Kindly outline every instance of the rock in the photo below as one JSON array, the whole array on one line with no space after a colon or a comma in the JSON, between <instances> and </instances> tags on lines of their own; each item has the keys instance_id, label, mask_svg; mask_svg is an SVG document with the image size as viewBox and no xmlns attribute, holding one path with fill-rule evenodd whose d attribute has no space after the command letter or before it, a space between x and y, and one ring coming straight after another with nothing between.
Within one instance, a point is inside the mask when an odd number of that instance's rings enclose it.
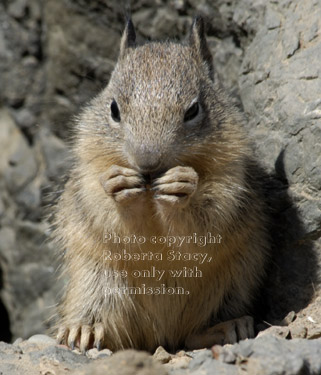
<instances>
[{"instance_id":1,"label":"rock","mask_svg":"<svg viewBox=\"0 0 321 375\"><path fill-rule=\"evenodd\" d=\"M182 19L177 17L177 12L170 8L169 7L165 8L160 8L160 6L157 10L152 22L151 27L152 34L150 35L152 39L156 39L173 38L177 35L183 35L187 28L187 22Z\"/></svg>"},{"instance_id":2,"label":"rock","mask_svg":"<svg viewBox=\"0 0 321 375\"><path fill-rule=\"evenodd\" d=\"M86 352L86 356L91 359L96 359L101 358L108 357L112 355L112 352L108 349L104 349L100 351L99 352L96 348L92 348L94 349L91 349Z\"/></svg>"},{"instance_id":3,"label":"rock","mask_svg":"<svg viewBox=\"0 0 321 375\"><path fill-rule=\"evenodd\" d=\"M45 160L47 168L46 169L46 174L49 180L58 180L62 179L65 175L69 168L71 164L69 160L70 158L69 153L65 144L63 141L51 133L47 130L40 131L40 142Z\"/></svg>"},{"instance_id":4,"label":"rock","mask_svg":"<svg viewBox=\"0 0 321 375\"><path fill-rule=\"evenodd\" d=\"M154 354L153 355L154 359L155 359L161 363L163 363L164 364L169 362L172 358L172 356L161 346L159 346L156 350Z\"/></svg>"},{"instance_id":5,"label":"rock","mask_svg":"<svg viewBox=\"0 0 321 375\"><path fill-rule=\"evenodd\" d=\"M306 337L310 339L316 339L321 338L321 327L319 326L317 327L313 327L312 329L308 330L308 333L306 333ZM303 332L304 335L305 331L304 333L305 329ZM300 333L303 331L299 331Z\"/></svg>"},{"instance_id":6,"label":"rock","mask_svg":"<svg viewBox=\"0 0 321 375\"><path fill-rule=\"evenodd\" d=\"M198 374L206 375L215 374L222 374L235 375L239 374L237 367L214 359L211 350L201 351L194 353L194 358L190 361L188 369L189 371L188 373L197 375Z\"/></svg>"},{"instance_id":7,"label":"rock","mask_svg":"<svg viewBox=\"0 0 321 375\"><path fill-rule=\"evenodd\" d=\"M271 326L271 327L259 333L258 336L259 337L267 335L271 335L284 338L287 339L291 338L291 335L290 330L288 327L278 326Z\"/></svg>"},{"instance_id":8,"label":"rock","mask_svg":"<svg viewBox=\"0 0 321 375\"><path fill-rule=\"evenodd\" d=\"M37 170L37 166L35 158L32 152L22 137L17 141L17 147L12 154L9 155L8 162L9 167L6 171L5 178L9 191L13 193L17 193L25 186L35 178Z\"/></svg>"},{"instance_id":9,"label":"rock","mask_svg":"<svg viewBox=\"0 0 321 375\"><path fill-rule=\"evenodd\" d=\"M216 359L221 361L222 362L230 364L234 364L236 361L236 357L234 353L231 352L233 351L228 350L224 350L224 348L222 346L218 345L214 345L212 348L213 357Z\"/></svg>"},{"instance_id":10,"label":"rock","mask_svg":"<svg viewBox=\"0 0 321 375\"><path fill-rule=\"evenodd\" d=\"M20 348L3 342L0 342L0 356L3 358L9 358L15 355L16 354L20 355L22 352ZM3 355L5 354L6 356Z\"/></svg>"},{"instance_id":11,"label":"rock","mask_svg":"<svg viewBox=\"0 0 321 375\"><path fill-rule=\"evenodd\" d=\"M18 338L14 341L12 345L15 346L17 346L23 342L23 340L20 336L20 338Z\"/></svg>"},{"instance_id":12,"label":"rock","mask_svg":"<svg viewBox=\"0 0 321 375\"><path fill-rule=\"evenodd\" d=\"M172 372L176 370L179 371L181 371L187 369L191 359L189 356L185 356L177 357L176 356L172 358L168 363L164 364L164 366L167 370Z\"/></svg>"},{"instance_id":13,"label":"rock","mask_svg":"<svg viewBox=\"0 0 321 375\"><path fill-rule=\"evenodd\" d=\"M269 316L264 319L270 321L281 319L291 310L300 311L313 297L315 289L319 289L317 273L320 266L320 241L321 203L319 166L321 160L318 146L321 140L321 118L319 114L319 95L321 88L320 52L321 40L320 33L315 33L320 27L321 10L314 1L306 3L298 8L298 0L266 3L265 15L261 25L256 25L256 32L252 41L245 50L239 79L241 100L249 120L248 129L256 141L258 156L267 169L280 183L285 193L278 203L270 204L279 212L275 216L276 226L273 235L275 251L273 263L276 265L270 273L270 281L268 285L268 304L270 308ZM288 207L279 211L281 201L288 201Z\"/></svg>"},{"instance_id":14,"label":"rock","mask_svg":"<svg viewBox=\"0 0 321 375\"><path fill-rule=\"evenodd\" d=\"M236 366L242 369L242 373L257 374L301 374L303 371L307 374L318 374L321 369L321 358L319 354L321 349L321 340L310 341L297 339L293 340L286 340L268 335L252 340L243 341L238 344L231 346L226 346L221 349L221 353L217 357L219 361L230 363L230 358L235 357Z\"/></svg>"},{"instance_id":15,"label":"rock","mask_svg":"<svg viewBox=\"0 0 321 375\"><path fill-rule=\"evenodd\" d=\"M32 375L36 373L51 374L69 374L71 370L78 368L89 362L89 359L84 356L72 353L70 350L49 344L48 337L45 338L44 335L35 335L39 337L33 337L31 341L27 340L15 345L0 343L0 373L17 375L23 373L26 375Z\"/></svg>"},{"instance_id":16,"label":"rock","mask_svg":"<svg viewBox=\"0 0 321 375\"><path fill-rule=\"evenodd\" d=\"M40 187L36 180L39 166L35 151L28 143L24 136L14 122L8 111L2 110L0 113L0 146L2 150L2 161L0 164L0 174L4 178L5 186L8 191L9 195L13 197L22 210L34 212L31 214L38 216L36 213L40 205Z\"/></svg>"},{"instance_id":17,"label":"rock","mask_svg":"<svg viewBox=\"0 0 321 375\"><path fill-rule=\"evenodd\" d=\"M184 351L183 350L178 352L174 355L175 354L169 354L162 346L158 347L153 355L153 358L159 362L165 365L165 368L169 371L173 372L175 370L183 369L187 369L190 361L191 361L192 357Z\"/></svg>"},{"instance_id":18,"label":"rock","mask_svg":"<svg viewBox=\"0 0 321 375\"><path fill-rule=\"evenodd\" d=\"M268 375L272 374L299 375L303 373L307 375L315 375L321 372L321 339L311 340L298 339L288 340L267 335L254 339L242 341L238 344L221 346L216 346L211 350L201 350L173 355L170 361L165 364L161 364L150 354L133 350L120 351L110 356L110 352L104 353L105 357L96 356L99 352L95 349L90 349L86 356L59 345L52 345L44 335L38 335L17 345L11 345L0 342L0 371L17 371L12 374L18 374L23 368L26 375L42 372L50 374L103 374L107 373L111 375L116 374L169 374L178 375L187 374L204 375L216 373L221 374L259 374Z\"/></svg>"},{"instance_id":19,"label":"rock","mask_svg":"<svg viewBox=\"0 0 321 375\"><path fill-rule=\"evenodd\" d=\"M291 336L291 338L305 338L307 337L308 329L306 327L302 326L298 327L295 327L291 328L290 332ZM319 337L314 337L316 338L318 338ZM319 336L320 338L321 336L321 335ZM312 338L314 338L313 337L309 337Z\"/></svg>"},{"instance_id":20,"label":"rock","mask_svg":"<svg viewBox=\"0 0 321 375\"><path fill-rule=\"evenodd\" d=\"M291 331L291 336L294 338L299 338L303 337L304 338L313 339L321 337L321 322L320 317L321 299L321 295L317 296L308 306L297 314L297 319L290 323L289 327Z\"/></svg>"},{"instance_id":21,"label":"rock","mask_svg":"<svg viewBox=\"0 0 321 375\"><path fill-rule=\"evenodd\" d=\"M71 368L79 367L81 365L89 363L89 359L85 356L74 353L68 349L58 346L49 346L42 350L32 351L29 354L32 363L36 364L43 358L49 359L56 362L63 363L67 365Z\"/></svg>"},{"instance_id":22,"label":"rock","mask_svg":"<svg viewBox=\"0 0 321 375\"><path fill-rule=\"evenodd\" d=\"M102 375L108 373L108 375L119 375L117 374L130 375L134 374L141 375L163 375L167 374L165 368L146 353L132 350L127 350L118 352L109 358L98 359L98 360L71 373L71 374L84 375Z\"/></svg>"},{"instance_id":23,"label":"rock","mask_svg":"<svg viewBox=\"0 0 321 375\"><path fill-rule=\"evenodd\" d=\"M114 25L114 12L119 8L117 2L113 0L113 6L109 7L103 6L104 16L98 23L98 13L95 20L88 16L91 12L90 5L85 3L81 6L72 1L61 3L51 0L45 3L43 20L47 28L46 41L48 62L46 91L45 95L50 105L45 105L46 117L55 133L68 137L70 115L76 112L79 107L97 94L102 87L102 82L106 82L110 75L113 65L110 61L116 59L118 51L115 47L119 44L120 30L119 26L113 27L105 20L112 16ZM108 67L107 72L97 67L97 60L100 66ZM83 33L83 24L86 24L87 33ZM55 107L50 104L54 99ZM100 8L99 2L95 2ZM89 58L95 56L94 60Z\"/></svg>"},{"instance_id":24,"label":"rock","mask_svg":"<svg viewBox=\"0 0 321 375\"><path fill-rule=\"evenodd\" d=\"M185 350L181 350L177 352L176 355L178 357L182 357L187 355L188 356L189 356L186 352Z\"/></svg>"},{"instance_id":25,"label":"rock","mask_svg":"<svg viewBox=\"0 0 321 375\"><path fill-rule=\"evenodd\" d=\"M21 19L22 18L26 15L27 7L27 1L25 0L15 0L9 5L8 9L8 13L12 16L17 19Z\"/></svg>"},{"instance_id":26,"label":"rock","mask_svg":"<svg viewBox=\"0 0 321 375\"><path fill-rule=\"evenodd\" d=\"M57 293L58 284L54 287L53 279L55 268L54 261L51 257L52 249L49 245L44 244L47 238L46 232L49 227L43 223L35 223L27 221L16 221L14 227L10 226L3 226L0 230L0 254L7 262L2 264L2 271L6 281L10 286L10 290L0 295L11 313L10 317L11 323L11 331L15 337L29 337L34 334L45 331L47 327L46 323L53 311L47 308L55 303L52 295L54 289Z\"/></svg>"},{"instance_id":27,"label":"rock","mask_svg":"<svg viewBox=\"0 0 321 375\"><path fill-rule=\"evenodd\" d=\"M28 109L23 108L15 113L14 112L15 119L20 128L28 128L33 127L36 123L36 119L34 114Z\"/></svg>"},{"instance_id":28,"label":"rock","mask_svg":"<svg viewBox=\"0 0 321 375\"><path fill-rule=\"evenodd\" d=\"M56 345L56 340L46 335L40 334L39 334L31 336L28 340L28 342L39 344L52 345Z\"/></svg>"},{"instance_id":29,"label":"rock","mask_svg":"<svg viewBox=\"0 0 321 375\"><path fill-rule=\"evenodd\" d=\"M194 370L198 368L204 364L212 359L212 354L210 350L197 350L199 351L188 352L188 354L192 357L192 361L190 362L189 367L190 370Z\"/></svg>"},{"instance_id":30,"label":"rock","mask_svg":"<svg viewBox=\"0 0 321 375\"><path fill-rule=\"evenodd\" d=\"M290 311L292 312L289 312L285 318L284 318L282 322L283 324L288 326L291 323L296 319L296 313L294 311Z\"/></svg>"}]
</instances>

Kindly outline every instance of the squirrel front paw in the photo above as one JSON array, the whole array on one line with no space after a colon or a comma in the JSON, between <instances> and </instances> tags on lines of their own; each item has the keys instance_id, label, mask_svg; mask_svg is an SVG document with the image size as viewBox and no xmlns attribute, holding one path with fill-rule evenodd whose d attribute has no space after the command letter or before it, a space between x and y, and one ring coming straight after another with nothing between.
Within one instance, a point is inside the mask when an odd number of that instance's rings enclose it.
<instances>
[{"instance_id":1,"label":"squirrel front paw","mask_svg":"<svg viewBox=\"0 0 321 375\"><path fill-rule=\"evenodd\" d=\"M190 167L177 166L168 170L163 176L154 181L152 189L155 193L154 198L159 204L166 205L171 205L177 207L185 207L188 203L190 199L197 190L198 182L198 175L194 169Z\"/></svg>"},{"instance_id":2,"label":"squirrel front paw","mask_svg":"<svg viewBox=\"0 0 321 375\"><path fill-rule=\"evenodd\" d=\"M93 347L97 348L98 350L102 349L104 342L104 328L102 323L97 323L94 325L85 325L79 324L67 326L63 326L59 327L57 335L57 340L58 344L64 344L68 346L72 350L78 347L82 353Z\"/></svg>"},{"instance_id":3,"label":"squirrel front paw","mask_svg":"<svg viewBox=\"0 0 321 375\"><path fill-rule=\"evenodd\" d=\"M223 322L211 327L204 332L200 334L190 335L185 341L185 346L190 350L198 349L206 347L210 347L214 345L218 345L233 344L241 340L244 340L248 338L254 338L255 334L254 325L254 319L250 316L243 316L243 317Z\"/></svg>"},{"instance_id":4,"label":"squirrel front paw","mask_svg":"<svg viewBox=\"0 0 321 375\"><path fill-rule=\"evenodd\" d=\"M123 167L116 165L112 165L105 174L100 177L100 182L106 194L110 195L116 202L121 203L128 203L142 193L146 191L143 178L138 172L132 169Z\"/></svg>"}]
</instances>

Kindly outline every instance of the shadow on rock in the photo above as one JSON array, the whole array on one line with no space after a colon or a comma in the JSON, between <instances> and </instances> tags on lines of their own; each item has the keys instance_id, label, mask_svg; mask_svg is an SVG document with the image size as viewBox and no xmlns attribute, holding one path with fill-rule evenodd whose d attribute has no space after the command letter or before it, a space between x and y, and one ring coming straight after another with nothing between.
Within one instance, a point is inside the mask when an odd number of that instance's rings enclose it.
<instances>
[{"instance_id":1,"label":"shadow on rock","mask_svg":"<svg viewBox=\"0 0 321 375\"><path fill-rule=\"evenodd\" d=\"M283 162L284 152L282 151L276 161L275 166L276 173L272 176L263 171L264 191L270 212L271 221L269 230L272 244L271 255L271 260L267 270L266 279L257 303L257 312L259 317L270 324L277 324L291 311L297 312L307 306L314 296L319 281L317 271L318 263L317 254L314 248L313 239L310 234L305 230L304 225L294 201L290 196Z\"/></svg>"}]
</instances>

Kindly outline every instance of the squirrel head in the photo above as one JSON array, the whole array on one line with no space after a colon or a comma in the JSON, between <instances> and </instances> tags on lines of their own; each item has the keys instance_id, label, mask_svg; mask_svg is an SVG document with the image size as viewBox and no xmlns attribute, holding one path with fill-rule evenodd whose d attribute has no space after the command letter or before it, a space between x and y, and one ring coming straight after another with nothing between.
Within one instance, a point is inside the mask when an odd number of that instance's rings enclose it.
<instances>
[{"instance_id":1,"label":"squirrel head","mask_svg":"<svg viewBox=\"0 0 321 375\"><path fill-rule=\"evenodd\" d=\"M195 17L188 36L184 43L166 42L152 42L139 46L135 45L135 31L132 22L128 21L121 40L119 58L107 87L94 102L94 113L99 113L98 126L103 129L106 141L105 145L113 156L113 162L133 168L144 174L158 174L177 165L191 165L192 156L204 162L204 157L208 152L213 136L218 137L214 129L219 128L224 112L223 105L217 97L217 90L214 78L212 57L206 40L203 18ZM124 162L117 162L117 154Z\"/></svg>"}]
</instances>

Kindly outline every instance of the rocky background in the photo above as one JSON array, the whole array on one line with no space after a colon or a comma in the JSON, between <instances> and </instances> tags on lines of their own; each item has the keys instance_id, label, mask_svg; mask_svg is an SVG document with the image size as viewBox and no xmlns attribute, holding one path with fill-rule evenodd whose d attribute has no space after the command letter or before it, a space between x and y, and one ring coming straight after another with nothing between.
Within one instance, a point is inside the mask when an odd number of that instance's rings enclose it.
<instances>
[{"instance_id":1,"label":"rocky background","mask_svg":"<svg viewBox=\"0 0 321 375\"><path fill-rule=\"evenodd\" d=\"M243 109L248 119L247 126L260 159L270 177L266 188L274 220L271 230L274 244L274 255L266 288L262 295L265 305L264 321L272 327L267 330L285 338L321 338L321 304L318 281L321 258L321 6L320 0L154 0L139 0L131 3L131 12L138 36L138 41L172 38L182 40L187 33L194 15L200 13L208 19L208 41L213 53L217 76L231 95L231 99ZM53 247L48 240L50 231L47 218L51 206L59 194L69 167L68 142L72 127L72 117L107 83L118 55L119 40L128 3L114 0L0 0L0 300L0 340L11 342L19 337L26 338L47 330L60 287L55 280L57 266ZM7 345L3 352L22 350ZM232 364L240 360L235 355Z\"/></svg>"}]
</instances>

